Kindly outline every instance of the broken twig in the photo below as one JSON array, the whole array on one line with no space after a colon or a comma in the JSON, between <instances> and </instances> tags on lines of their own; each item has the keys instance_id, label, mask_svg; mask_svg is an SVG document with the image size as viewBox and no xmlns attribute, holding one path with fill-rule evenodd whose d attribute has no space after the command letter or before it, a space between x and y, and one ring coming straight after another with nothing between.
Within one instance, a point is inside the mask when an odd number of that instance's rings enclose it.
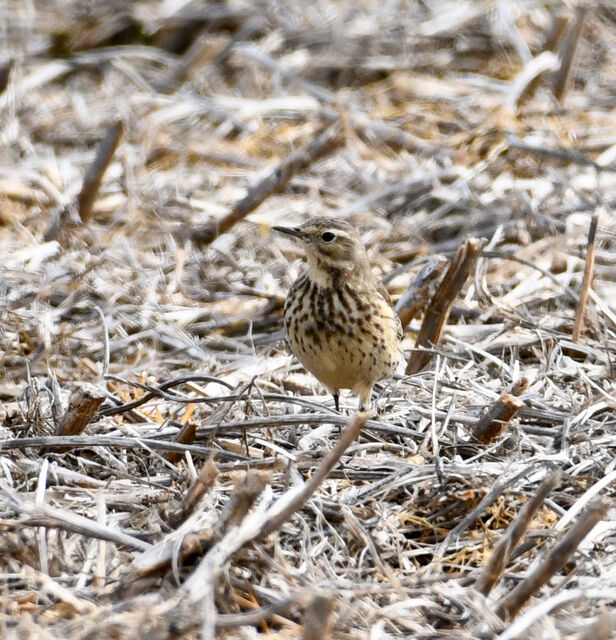
<instances>
[{"instance_id":1,"label":"broken twig","mask_svg":"<svg viewBox=\"0 0 616 640\"><path fill-rule=\"evenodd\" d=\"M489 560L484 569L476 585L478 591L487 596L503 572L515 547L528 527L534 515L551 491L559 484L561 475L559 470L548 476L542 483L532 497L522 508L507 530L493 550Z\"/></svg>"},{"instance_id":2,"label":"broken twig","mask_svg":"<svg viewBox=\"0 0 616 640\"><path fill-rule=\"evenodd\" d=\"M554 95L561 105L566 94L568 82L576 51L583 29L588 11L588 7L581 6L577 8L575 22L570 26L566 35L562 43L560 54L561 63L554 82Z\"/></svg>"},{"instance_id":3,"label":"broken twig","mask_svg":"<svg viewBox=\"0 0 616 640\"><path fill-rule=\"evenodd\" d=\"M453 303L464 285L469 275L472 271L481 252L482 242L474 238L467 238L456 254L427 309L416 343L416 347L431 348L439 342ZM422 370L429 362L431 358L431 353L427 351L420 351L411 353L407 364L406 375L412 375Z\"/></svg>"},{"instance_id":4,"label":"broken twig","mask_svg":"<svg viewBox=\"0 0 616 640\"><path fill-rule=\"evenodd\" d=\"M97 148L94 160L85 175L82 187L77 199L77 209L82 222L86 223L90 220L93 206L98 194L102 182L103 176L109 165L120 140L123 128L121 121L116 121L107 128L102 139Z\"/></svg>"},{"instance_id":5,"label":"broken twig","mask_svg":"<svg viewBox=\"0 0 616 640\"><path fill-rule=\"evenodd\" d=\"M565 565L580 543L592 529L605 515L607 511L607 505L599 500L592 503L582 512L573 526L549 551L543 561L533 572L528 575L510 592L498 603L496 610L497 615L504 619L511 619L518 613L528 599L535 593L557 572Z\"/></svg>"},{"instance_id":6,"label":"broken twig","mask_svg":"<svg viewBox=\"0 0 616 640\"><path fill-rule=\"evenodd\" d=\"M503 392L496 402L489 407L477 422L473 430L473 435L480 441L485 444L490 442L499 435L502 430L525 404L523 401L508 392Z\"/></svg>"},{"instance_id":7,"label":"broken twig","mask_svg":"<svg viewBox=\"0 0 616 640\"><path fill-rule=\"evenodd\" d=\"M190 233L190 239L199 245L206 245L210 243L219 235L228 231L238 222L259 206L270 195L279 191L288 183L295 174L305 169L318 159L330 153L342 143L344 139L338 126L332 126L323 131L313 140L305 146L294 151L281 161L279 165L266 177L248 190L247 195L234 205L229 213L221 219L210 222L194 229Z\"/></svg>"},{"instance_id":8,"label":"broken twig","mask_svg":"<svg viewBox=\"0 0 616 640\"><path fill-rule=\"evenodd\" d=\"M305 613L304 626L302 640L326 640L331 637L331 631L333 619L333 599L330 595L317 594L310 603Z\"/></svg>"},{"instance_id":9,"label":"broken twig","mask_svg":"<svg viewBox=\"0 0 616 640\"><path fill-rule=\"evenodd\" d=\"M400 318L404 330L415 316L424 306L427 302L429 290L431 286L442 273L444 269L444 262L432 257L420 271L398 301L396 305L396 310Z\"/></svg>"},{"instance_id":10,"label":"broken twig","mask_svg":"<svg viewBox=\"0 0 616 640\"><path fill-rule=\"evenodd\" d=\"M196 434L196 423L190 421L184 425L178 433L175 439L177 443L192 445L194 442ZM178 451L168 451L165 455L165 457L169 462L176 463L183 457L183 453Z\"/></svg>"},{"instance_id":11,"label":"broken twig","mask_svg":"<svg viewBox=\"0 0 616 640\"><path fill-rule=\"evenodd\" d=\"M171 527L176 528L192 514L203 496L213 487L219 474L218 469L214 461L214 455L210 455L193 483L188 489L181 504L181 508L171 515L169 519L169 523Z\"/></svg>"},{"instance_id":12,"label":"broken twig","mask_svg":"<svg viewBox=\"0 0 616 640\"><path fill-rule=\"evenodd\" d=\"M56 429L56 436L74 436L82 434L85 429L95 416L100 406L106 397L106 394L95 386L88 383L83 383L71 395L68 408L58 423ZM69 447L59 449L60 452L67 451Z\"/></svg>"},{"instance_id":13,"label":"broken twig","mask_svg":"<svg viewBox=\"0 0 616 640\"><path fill-rule=\"evenodd\" d=\"M598 217L595 213L591 219L588 235L587 248L583 284L576 314L576 319L572 337L572 342L578 342L580 337L584 319L584 313L586 306L593 277L595 257L595 241L598 221Z\"/></svg>"}]
</instances>

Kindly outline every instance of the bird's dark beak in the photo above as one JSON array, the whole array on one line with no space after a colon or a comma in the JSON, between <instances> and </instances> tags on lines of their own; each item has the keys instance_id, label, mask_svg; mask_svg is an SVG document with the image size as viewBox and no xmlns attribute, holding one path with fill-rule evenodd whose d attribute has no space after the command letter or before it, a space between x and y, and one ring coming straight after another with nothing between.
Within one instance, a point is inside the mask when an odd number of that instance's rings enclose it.
<instances>
[{"instance_id":1,"label":"bird's dark beak","mask_svg":"<svg viewBox=\"0 0 616 640\"><path fill-rule=\"evenodd\" d=\"M303 234L299 228L294 228L278 226L273 226L272 228L277 231L294 237L301 238L303 237Z\"/></svg>"}]
</instances>

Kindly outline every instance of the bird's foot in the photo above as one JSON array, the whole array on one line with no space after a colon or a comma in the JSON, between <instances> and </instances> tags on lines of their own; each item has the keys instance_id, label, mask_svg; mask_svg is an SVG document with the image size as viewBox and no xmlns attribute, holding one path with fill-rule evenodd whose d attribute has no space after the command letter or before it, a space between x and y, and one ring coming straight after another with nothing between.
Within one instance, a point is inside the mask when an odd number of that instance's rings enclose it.
<instances>
[{"instance_id":1,"label":"bird's foot","mask_svg":"<svg viewBox=\"0 0 616 640\"><path fill-rule=\"evenodd\" d=\"M369 418L369 419L373 419L378 416L378 412L376 407L371 404L364 406L361 402L358 408L359 412L363 412L368 414Z\"/></svg>"}]
</instances>

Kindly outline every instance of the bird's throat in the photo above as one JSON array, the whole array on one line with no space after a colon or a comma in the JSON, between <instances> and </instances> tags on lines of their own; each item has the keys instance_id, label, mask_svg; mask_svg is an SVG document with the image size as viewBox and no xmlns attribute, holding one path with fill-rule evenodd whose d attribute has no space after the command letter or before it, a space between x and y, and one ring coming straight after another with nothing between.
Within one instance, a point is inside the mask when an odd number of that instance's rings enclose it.
<instances>
[{"instance_id":1,"label":"bird's throat","mask_svg":"<svg viewBox=\"0 0 616 640\"><path fill-rule=\"evenodd\" d=\"M372 277L371 270L363 268L362 264L346 263L334 264L317 256L309 256L307 257L308 267L308 274L311 281L321 287L336 287L343 283L351 283L364 280Z\"/></svg>"}]
</instances>

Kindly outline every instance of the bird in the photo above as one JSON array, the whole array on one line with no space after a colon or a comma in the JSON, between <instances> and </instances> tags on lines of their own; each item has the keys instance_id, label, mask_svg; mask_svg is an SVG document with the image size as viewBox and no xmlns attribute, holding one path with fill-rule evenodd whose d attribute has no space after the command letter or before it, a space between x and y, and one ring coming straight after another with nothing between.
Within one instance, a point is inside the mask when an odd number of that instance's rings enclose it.
<instances>
[{"instance_id":1,"label":"bird","mask_svg":"<svg viewBox=\"0 0 616 640\"><path fill-rule=\"evenodd\" d=\"M403 329L386 288L371 270L365 247L353 226L344 220L328 217L316 217L296 227L273 226L273 229L297 240L305 250L307 267L290 287L284 305L284 323L289 346L301 364L319 380L333 396L336 410L339 411L340 389L350 389L352 393L359 396L359 411L370 408L373 385L379 381L393 376L403 358L401 347Z\"/></svg>"}]
</instances>

